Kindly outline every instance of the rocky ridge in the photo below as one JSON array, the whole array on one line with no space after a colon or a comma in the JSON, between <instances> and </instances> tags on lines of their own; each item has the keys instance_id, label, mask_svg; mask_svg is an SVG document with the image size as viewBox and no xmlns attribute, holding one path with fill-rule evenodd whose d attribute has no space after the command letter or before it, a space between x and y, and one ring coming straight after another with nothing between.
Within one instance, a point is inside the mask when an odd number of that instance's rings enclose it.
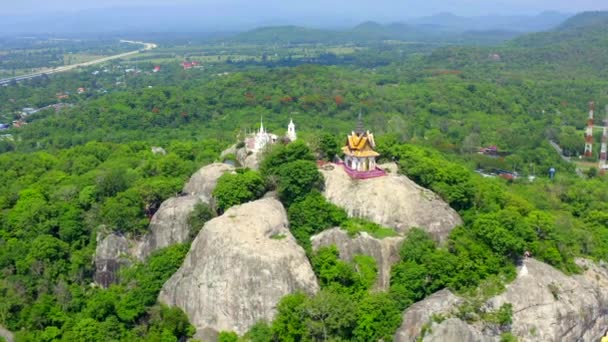
<instances>
[{"instance_id":1,"label":"rocky ridge","mask_svg":"<svg viewBox=\"0 0 608 342\"><path fill-rule=\"evenodd\" d=\"M220 176L227 172L234 172L234 166L218 163L214 163L203 167L195 173L184 187L185 196L175 197L170 198L163 202L151 220L148 231L144 236L138 239L133 239L117 234L99 234L94 259L96 267L95 282L105 287L114 282L116 278L115 274L120 267L130 263L130 259L135 258L143 261L156 250L175 244L187 242L190 237L190 229L187 220L197 203L203 203L210 204L212 200L212 193Z\"/></svg>"}]
</instances>

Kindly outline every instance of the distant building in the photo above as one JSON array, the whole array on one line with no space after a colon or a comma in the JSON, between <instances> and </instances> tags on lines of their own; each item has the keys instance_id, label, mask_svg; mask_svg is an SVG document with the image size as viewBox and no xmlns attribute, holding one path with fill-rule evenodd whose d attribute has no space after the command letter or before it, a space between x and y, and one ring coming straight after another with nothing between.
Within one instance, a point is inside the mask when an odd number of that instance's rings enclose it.
<instances>
[{"instance_id":1,"label":"distant building","mask_svg":"<svg viewBox=\"0 0 608 342\"><path fill-rule=\"evenodd\" d=\"M81 87L77 89L77 93L79 94L83 94L86 90L85 88Z\"/></svg>"},{"instance_id":2,"label":"distant building","mask_svg":"<svg viewBox=\"0 0 608 342\"><path fill-rule=\"evenodd\" d=\"M500 61L501 59L501 58L500 54L494 53L490 53L488 57L491 60L496 61Z\"/></svg>"},{"instance_id":3,"label":"distant building","mask_svg":"<svg viewBox=\"0 0 608 342\"><path fill-rule=\"evenodd\" d=\"M479 149L479 153L482 154L492 156L497 156L498 154L498 150L497 146L490 146Z\"/></svg>"},{"instance_id":4,"label":"distant building","mask_svg":"<svg viewBox=\"0 0 608 342\"><path fill-rule=\"evenodd\" d=\"M200 63L195 61L185 61L181 64L184 70L193 68L200 65Z\"/></svg>"},{"instance_id":5,"label":"distant building","mask_svg":"<svg viewBox=\"0 0 608 342\"><path fill-rule=\"evenodd\" d=\"M0 130L5 130L10 128L10 125L8 124L4 124L0 123Z\"/></svg>"},{"instance_id":6,"label":"distant building","mask_svg":"<svg viewBox=\"0 0 608 342\"><path fill-rule=\"evenodd\" d=\"M155 66L153 70L154 73L156 73L160 71L161 69L161 67L159 66Z\"/></svg>"},{"instance_id":7,"label":"distant building","mask_svg":"<svg viewBox=\"0 0 608 342\"><path fill-rule=\"evenodd\" d=\"M23 126L27 125L27 122L26 122L22 120L16 120L12 122L13 127L15 128L19 128Z\"/></svg>"},{"instance_id":8,"label":"distant building","mask_svg":"<svg viewBox=\"0 0 608 342\"><path fill-rule=\"evenodd\" d=\"M22 109L22 116L26 116L31 115L37 112L37 110L33 108L27 107Z\"/></svg>"}]
</instances>

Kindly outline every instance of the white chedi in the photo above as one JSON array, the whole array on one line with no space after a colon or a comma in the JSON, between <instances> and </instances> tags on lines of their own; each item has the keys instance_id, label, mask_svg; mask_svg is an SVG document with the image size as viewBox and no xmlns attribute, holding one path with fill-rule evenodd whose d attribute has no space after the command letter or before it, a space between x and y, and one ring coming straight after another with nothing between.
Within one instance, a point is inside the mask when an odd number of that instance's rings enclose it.
<instances>
[{"instance_id":1,"label":"white chedi","mask_svg":"<svg viewBox=\"0 0 608 342\"><path fill-rule=\"evenodd\" d=\"M278 138L276 135L267 132L263 125L263 120L261 120L260 127L259 131L255 134L254 141L253 152L255 153L260 151L264 149L267 145L275 143Z\"/></svg>"},{"instance_id":2,"label":"white chedi","mask_svg":"<svg viewBox=\"0 0 608 342\"><path fill-rule=\"evenodd\" d=\"M292 119L290 119L290 123L288 125L288 129L286 135L287 138L292 142L296 140L297 138L297 136L295 128L295 124L294 124Z\"/></svg>"}]
</instances>

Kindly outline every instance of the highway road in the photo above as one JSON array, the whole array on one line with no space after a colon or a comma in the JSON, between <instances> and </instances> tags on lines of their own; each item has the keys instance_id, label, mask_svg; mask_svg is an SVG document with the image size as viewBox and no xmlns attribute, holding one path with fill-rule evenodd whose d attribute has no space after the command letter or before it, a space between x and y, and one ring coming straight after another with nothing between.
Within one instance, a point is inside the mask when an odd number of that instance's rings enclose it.
<instances>
[{"instance_id":1,"label":"highway road","mask_svg":"<svg viewBox=\"0 0 608 342\"><path fill-rule=\"evenodd\" d=\"M9 84L14 81L16 82L41 76L54 74L71 70L81 67L89 66L105 62L112 60L127 57L136 54L140 53L141 49L133 51L124 53L116 55L105 57L91 61L76 64L54 68L30 74L13 77L10 78L0 79L0 85ZM121 40L121 42L126 43L142 45L144 46L143 50L146 51L153 49L157 47L157 45L153 43L148 43L136 41L125 40Z\"/></svg>"}]
</instances>

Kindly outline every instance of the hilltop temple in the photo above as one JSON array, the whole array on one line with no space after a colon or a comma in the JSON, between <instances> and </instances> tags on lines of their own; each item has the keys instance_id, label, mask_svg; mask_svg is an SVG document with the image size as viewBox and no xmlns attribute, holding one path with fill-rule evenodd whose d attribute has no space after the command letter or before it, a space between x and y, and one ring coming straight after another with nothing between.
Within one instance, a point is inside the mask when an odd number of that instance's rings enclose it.
<instances>
[{"instance_id":1,"label":"hilltop temple","mask_svg":"<svg viewBox=\"0 0 608 342\"><path fill-rule=\"evenodd\" d=\"M343 165L345 171L351 178L360 179L365 179L384 176L385 172L376 166L376 158L381 155L375 151L376 147L373 134L364 129L360 113L356 130L351 132L347 137L346 145L341 149L345 156Z\"/></svg>"}]
</instances>

